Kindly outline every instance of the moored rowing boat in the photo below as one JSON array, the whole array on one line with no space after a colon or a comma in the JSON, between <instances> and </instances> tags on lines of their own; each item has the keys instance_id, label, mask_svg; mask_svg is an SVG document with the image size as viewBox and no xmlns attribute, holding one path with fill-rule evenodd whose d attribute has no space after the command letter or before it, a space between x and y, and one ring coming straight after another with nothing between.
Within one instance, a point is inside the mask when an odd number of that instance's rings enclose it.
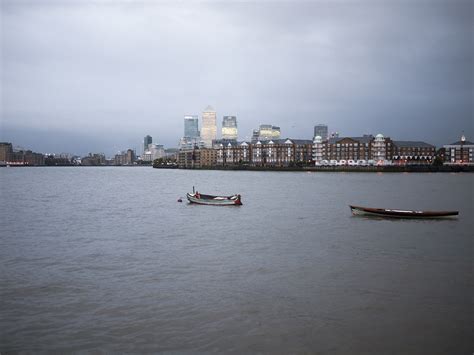
<instances>
[{"instance_id":1,"label":"moored rowing boat","mask_svg":"<svg viewBox=\"0 0 474 355\"><path fill-rule=\"evenodd\" d=\"M238 206L242 205L241 198L240 194L237 194L229 196L221 196L207 195L197 192L195 193L187 193L187 198L190 203L202 204L203 205L226 206Z\"/></svg>"},{"instance_id":2,"label":"moored rowing boat","mask_svg":"<svg viewBox=\"0 0 474 355\"><path fill-rule=\"evenodd\" d=\"M393 209L373 208L358 206L349 205L350 208L353 215L357 215L376 216L380 217L401 218L437 218L454 217L459 215L459 211L425 211L407 210Z\"/></svg>"}]
</instances>

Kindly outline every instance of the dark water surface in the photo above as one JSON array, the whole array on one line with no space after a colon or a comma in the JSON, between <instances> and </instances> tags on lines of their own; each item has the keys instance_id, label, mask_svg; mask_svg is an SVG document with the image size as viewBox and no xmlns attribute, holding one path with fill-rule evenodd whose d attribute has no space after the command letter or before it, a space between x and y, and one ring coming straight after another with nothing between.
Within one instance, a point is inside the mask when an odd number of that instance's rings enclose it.
<instances>
[{"instance_id":1,"label":"dark water surface","mask_svg":"<svg viewBox=\"0 0 474 355\"><path fill-rule=\"evenodd\" d=\"M474 174L404 174L253 172L164 170L146 168L1 168L0 173L1 215L0 260L0 352L63 352L103 350L113 352L187 352L373 354L470 354L474 350L472 339L472 231ZM348 203L380 207L419 209L459 209L461 214L458 220L386 220L351 217ZM242 193L244 207L197 206L175 202L194 186L204 193Z\"/></svg>"}]
</instances>

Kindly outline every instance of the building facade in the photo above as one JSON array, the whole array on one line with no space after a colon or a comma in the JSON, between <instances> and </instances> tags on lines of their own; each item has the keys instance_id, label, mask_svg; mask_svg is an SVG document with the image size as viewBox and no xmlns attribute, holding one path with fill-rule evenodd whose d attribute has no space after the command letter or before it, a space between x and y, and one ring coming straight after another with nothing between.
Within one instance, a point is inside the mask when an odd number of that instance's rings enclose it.
<instances>
[{"instance_id":1,"label":"building facade","mask_svg":"<svg viewBox=\"0 0 474 355\"><path fill-rule=\"evenodd\" d=\"M238 134L237 121L236 116L225 116L223 117L222 126L222 130L221 135L222 139L237 140L238 136Z\"/></svg>"},{"instance_id":2,"label":"building facade","mask_svg":"<svg viewBox=\"0 0 474 355\"><path fill-rule=\"evenodd\" d=\"M330 138L325 141L318 135L313 141L313 158L315 165L423 165L432 164L436 154L436 147L430 144L419 141L393 141L388 137L378 134L377 136L367 135L360 137L352 137Z\"/></svg>"},{"instance_id":3,"label":"building facade","mask_svg":"<svg viewBox=\"0 0 474 355\"><path fill-rule=\"evenodd\" d=\"M7 164L14 165L21 165L40 166L45 165L44 155L40 153L36 153L30 150L24 150L14 151L11 143L1 142L0 145L0 162Z\"/></svg>"},{"instance_id":4,"label":"building facade","mask_svg":"<svg viewBox=\"0 0 474 355\"><path fill-rule=\"evenodd\" d=\"M365 135L361 137L352 137L330 138L327 140L322 142L319 147L316 144L313 148L315 152L318 147L321 153L321 159L320 163L324 165L331 164L331 165L340 164L344 164L350 161L359 161L363 160L366 162L372 159L372 154L371 149L374 138L372 135Z\"/></svg>"},{"instance_id":5,"label":"building facade","mask_svg":"<svg viewBox=\"0 0 474 355\"><path fill-rule=\"evenodd\" d=\"M286 167L296 165L310 165L312 160L312 140L281 139L279 140L258 141L254 143L243 142L234 144L230 143L226 145L222 144L216 148L217 152L217 165L229 166L242 165L248 165L260 167Z\"/></svg>"},{"instance_id":6,"label":"building facade","mask_svg":"<svg viewBox=\"0 0 474 355\"><path fill-rule=\"evenodd\" d=\"M204 143L205 147L212 147L212 141L217 138L217 130L216 111L209 105L202 114L202 120L201 139Z\"/></svg>"},{"instance_id":7,"label":"building facade","mask_svg":"<svg viewBox=\"0 0 474 355\"><path fill-rule=\"evenodd\" d=\"M135 153L132 149L128 149L128 150L115 155L114 160L114 165L133 165L136 159Z\"/></svg>"},{"instance_id":8,"label":"building facade","mask_svg":"<svg viewBox=\"0 0 474 355\"><path fill-rule=\"evenodd\" d=\"M164 158L165 154L163 145L155 144L156 143L152 143L150 144L149 144L147 149L144 153L142 157L143 162L144 161L154 161L155 159Z\"/></svg>"},{"instance_id":9,"label":"building facade","mask_svg":"<svg viewBox=\"0 0 474 355\"><path fill-rule=\"evenodd\" d=\"M215 149L207 148L196 148L190 149L183 149L179 151L178 156L178 168L190 169L212 167L216 166L217 156L217 152Z\"/></svg>"},{"instance_id":10,"label":"building facade","mask_svg":"<svg viewBox=\"0 0 474 355\"><path fill-rule=\"evenodd\" d=\"M14 153L13 152L13 148L11 143L4 142L0 142L0 162L5 162L9 161L10 154Z\"/></svg>"},{"instance_id":11,"label":"building facade","mask_svg":"<svg viewBox=\"0 0 474 355\"><path fill-rule=\"evenodd\" d=\"M443 146L444 154L444 163L448 165L473 165L474 163L473 157L474 151L474 143L465 139L467 138L463 134L459 141Z\"/></svg>"},{"instance_id":12,"label":"building facade","mask_svg":"<svg viewBox=\"0 0 474 355\"><path fill-rule=\"evenodd\" d=\"M101 166L106 165L106 158L104 154L102 153L89 153L89 155L85 157L81 158L81 165L86 166Z\"/></svg>"},{"instance_id":13,"label":"building facade","mask_svg":"<svg viewBox=\"0 0 474 355\"><path fill-rule=\"evenodd\" d=\"M200 137L198 116L196 115L185 115L184 118L184 137L191 139L197 139Z\"/></svg>"},{"instance_id":14,"label":"building facade","mask_svg":"<svg viewBox=\"0 0 474 355\"><path fill-rule=\"evenodd\" d=\"M431 165L433 161L436 156L436 146L424 142L418 141L393 141L392 163L395 165Z\"/></svg>"}]
</instances>

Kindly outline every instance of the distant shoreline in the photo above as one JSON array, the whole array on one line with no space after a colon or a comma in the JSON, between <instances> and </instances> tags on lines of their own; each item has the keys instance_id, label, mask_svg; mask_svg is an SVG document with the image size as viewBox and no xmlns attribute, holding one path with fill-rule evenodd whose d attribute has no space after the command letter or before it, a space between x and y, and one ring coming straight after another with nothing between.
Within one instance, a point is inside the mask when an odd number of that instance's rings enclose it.
<instances>
[{"instance_id":1,"label":"distant shoreline","mask_svg":"<svg viewBox=\"0 0 474 355\"><path fill-rule=\"evenodd\" d=\"M170 167L152 167L155 169L163 169L167 170L171 169L188 170L206 170L229 171L260 171L283 172L323 172L378 173L382 172L385 173L457 173L461 172L470 173L474 172L474 165L467 166L445 165L443 166L391 166L351 167L347 166L329 167L267 167L239 166L186 168ZM107 167L120 168L150 168L153 166L147 165L121 165L123 166L111 165L83 166L81 165L63 165L49 166L43 165L39 166L29 165L20 165L2 166L4 168L24 168L31 167L36 168L40 167L55 168L59 167L82 168L91 168L98 167L103 168Z\"/></svg>"},{"instance_id":2,"label":"distant shoreline","mask_svg":"<svg viewBox=\"0 0 474 355\"><path fill-rule=\"evenodd\" d=\"M314 172L371 172L375 173L382 172L405 173L403 172L432 173L437 172L444 173L467 172L474 172L474 166L457 166L446 165L442 166L388 166L354 167L350 166L328 167L265 167L243 166L213 167L187 168L177 168L175 169L190 170L222 170L245 171L275 171L279 172L283 171ZM168 169L170 168L154 167L157 169Z\"/></svg>"}]
</instances>

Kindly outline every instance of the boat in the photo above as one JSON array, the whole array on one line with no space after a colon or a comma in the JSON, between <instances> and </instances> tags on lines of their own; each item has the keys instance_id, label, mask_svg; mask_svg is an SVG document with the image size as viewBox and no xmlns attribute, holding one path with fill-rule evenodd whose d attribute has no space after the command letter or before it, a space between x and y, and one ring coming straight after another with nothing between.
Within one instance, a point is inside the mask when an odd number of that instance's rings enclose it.
<instances>
[{"instance_id":1,"label":"boat","mask_svg":"<svg viewBox=\"0 0 474 355\"><path fill-rule=\"evenodd\" d=\"M202 194L196 191L195 193L187 193L187 198L190 203L202 204L203 205L226 206L238 206L242 205L241 198L240 194L237 194L229 196L218 196Z\"/></svg>"},{"instance_id":2,"label":"boat","mask_svg":"<svg viewBox=\"0 0 474 355\"><path fill-rule=\"evenodd\" d=\"M420 219L429 218L437 218L454 217L459 215L459 211L425 211L407 210L393 209L373 208L358 206L349 205L350 208L353 215L377 216L378 217L401 218L416 218Z\"/></svg>"}]
</instances>

